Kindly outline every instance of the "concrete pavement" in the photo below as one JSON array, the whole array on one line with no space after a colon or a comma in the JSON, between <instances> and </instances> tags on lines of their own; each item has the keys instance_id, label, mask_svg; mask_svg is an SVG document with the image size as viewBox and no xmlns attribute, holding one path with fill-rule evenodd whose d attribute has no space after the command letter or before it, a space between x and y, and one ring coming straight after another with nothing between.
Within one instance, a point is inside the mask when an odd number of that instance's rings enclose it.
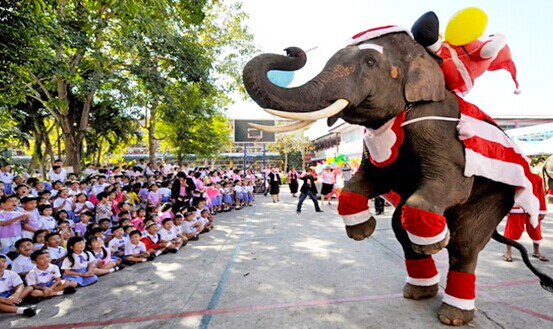
<instances>
[{"instance_id":1,"label":"concrete pavement","mask_svg":"<svg viewBox=\"0 0 553 329\"><path fill-rule=\"evenodd\" d=\"M436 317L443 291L435 298L422 301L405 300L402 296L405 274L403 255L391 229L390 220L393 208L387 206L385 214L378 216L377 230L371 238L358 242L348 239L336 210L337 201L330 205L322 205L323 213L315 213L311 200L307 199L299 216L295 212L296 201L283 189L280 203L272 203L270 197L256 195L256 206L218 215L216 228L174 255L162 256L152 262L137 265L101 278L96 285L79 289L76 294L44 301L38 304L39 314L31 319L13 315L0 314L0 328L197 328L202 329L257 328L445 328ZM481 254L477 274L477 312L472 325L477 328L551 328L553 324L553 295L540 288L536 277L525 267L516 250L512 264L502 261L503 246L492 240ZM543 252L553 259L553 217L549 216L543 223L544 237ZM443 290L447 269L447 252L443 251L434 256L441 274L441 285ZM553 275L553 262L547 263L532 259L533 263L549 275ZM531 242L525 235L521 242L530 249Z\"/></svg>"}]
</instances>

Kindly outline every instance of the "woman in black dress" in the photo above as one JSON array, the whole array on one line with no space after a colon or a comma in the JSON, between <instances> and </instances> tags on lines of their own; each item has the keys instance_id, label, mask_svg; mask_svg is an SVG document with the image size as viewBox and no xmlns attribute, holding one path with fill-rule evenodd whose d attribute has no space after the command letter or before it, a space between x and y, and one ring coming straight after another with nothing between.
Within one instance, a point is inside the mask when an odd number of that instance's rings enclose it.
<instances>
[{"instance_id":1,"label":"woman in black dress","mask_svg":"<svg viewBox=\"0 0 553 329\"><path fill-rule=\"evenodd\" d=\"M296 195L298 191L299 184L298 183L298 176L299 176L294 166L292 168L288 174L287 177L290 190L291 193L293 197L296 197Z\"/></svg>"},{"instance_id":2,"label":"woman in black dress","mask_svg":"<svg viewBox=\"0 0 553 329\"><path fill-rule=\"evenodd\" d=\"M270 188L269 193L271 196L274 203L278 202L279 200L279 196L281 180L280 175L278 171L278 168L275 166L268 175L269 181L269 186Z\"/></svg>"}]
</instances>

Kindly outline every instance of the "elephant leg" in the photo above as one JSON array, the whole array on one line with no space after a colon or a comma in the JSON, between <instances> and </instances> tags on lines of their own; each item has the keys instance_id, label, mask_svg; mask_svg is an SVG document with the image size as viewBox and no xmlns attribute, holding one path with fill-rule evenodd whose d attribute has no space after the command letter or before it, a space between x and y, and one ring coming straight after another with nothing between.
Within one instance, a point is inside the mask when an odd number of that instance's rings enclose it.
<instances>
[{"instance_id":1,"label":"elephant leg","mask_svg":"<svg viewBox=\"0 0 553 329\"><path fill-rule=\"evenodd\" d=\"M434 262L431 256L423 255L417 253L413 250L412 245L406 232L401 223L401 212L402 206L396 208L392 221L392 225L396 238L400 243L404 252L407 275L406 283L403 289L404 298L417 300L430 298L435 296L438 292L439 286L438 286L440 277Z\"/></svg>"},{"instance_id":2,"label":"elephant leg","mask_svg":"<svg viewBox=\"0 0 553 329\"><path fill-rule=\"evenodd\" d=\"M449 244L450 236L444 212L448 208L465 200L469 197L472 184L472 178L461 177L457 177L452 173L452 179L441 181L434 181L423 184L406 200L405 204L402 208L401 223L406 230L414 250L418 253L426 255L431 255L436 253Z\"/></svg>"},{"instance_id":3,"label":"elephant leg","mask_svg":"<svg viewBox=\"0 0 553 329\"><path fill-rule=\"evenodd\" d=\"M514 188L501 184L487 184L480 184L467 203L448 210L447 215L449 227L452 233L452 238L448 247L450 264L444 297L438 315L441 322L450 325L463 325L469 323L474 318L475 302L475 271L479 252L483 249L491 237L498 224L511 208L513 203Z\"/></svg>"},{"instance_id":4,"label":"elephant leg","mask_svg":"<svg viewBox=\"0 0 553 329\"><path fill-rule=\"evenodd\" d=\"M376 226L376 221L369 209L369 199L387 191L377 191L379 184L373 181L368 181L367 178L377 176L373 174L369 174L368 164L365 156L364 157L357 173L348 181L339 197L338 212L341 216L346 226L346 232L349 237L358 241L370 237L374 231Z\"/></svg>"}]
</instances>

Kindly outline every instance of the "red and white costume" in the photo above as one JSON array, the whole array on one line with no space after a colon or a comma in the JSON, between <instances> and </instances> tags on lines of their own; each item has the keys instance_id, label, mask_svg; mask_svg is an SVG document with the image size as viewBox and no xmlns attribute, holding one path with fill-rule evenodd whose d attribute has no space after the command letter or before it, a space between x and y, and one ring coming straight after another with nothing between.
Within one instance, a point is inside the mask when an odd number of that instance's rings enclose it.
<instances>
[{"instance_id":1,"label":"red and white costume","mask_svg":"<svg viewBox=\"0 0 553 329\"><path fill-rule=\"evenodd\" d=\"M487 71L493 71L501 69L507 70L511 75L517 89L515 93L519 93L518 89L519 85L516 76L516 67L511 58L510 50L506 42L506 37L497 33L485 40L476 40L465 45L461 46L454 46L447 43L443 43L439 42L435 45L427 47L432 50L437 49L436 54L443 59L441 66L444 76L447 89L464 96L473 87L475 79Z\"/></svg>"},{"instance_id":2,"label":"red and white costume","mask_svg":"<svg viewBox=\"0 0 553 329\"><path fill-rule=\"evenodd\" d=\"M510 212L507 217L507 222L505 227L504 236L513 240L519 240L524 232L525 228L529 236L535 244L540 244L542 240L541 226L539 222L537 226L533 226L530 220L530 216L524 209L519 206L515 206ZM545 193L543 189L543 183L541 177L534 174L532 177L539 196L540 207L539 214L541 219L543 215L547 215L547 209L545 197Z\"/></svg>"}]
</instances>

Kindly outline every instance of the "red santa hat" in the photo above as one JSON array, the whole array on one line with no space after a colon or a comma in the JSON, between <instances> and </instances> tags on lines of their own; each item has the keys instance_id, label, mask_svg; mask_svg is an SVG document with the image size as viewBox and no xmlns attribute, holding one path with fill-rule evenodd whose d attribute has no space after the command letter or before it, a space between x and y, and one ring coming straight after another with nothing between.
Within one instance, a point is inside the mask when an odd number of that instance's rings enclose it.
<instances>
[{"instance_id":1,"label":"red santa hat","mask_svg":"<svg viewBox=\"0 0 553 329\"><path fill-rule=\"evenodd\" d=\"M367 40L373 39L388 34L393 33L404 32L408 34L409 36L413 37L409 29L402 27L394 25L385 26L374 28L363 31L356 34L348 41L348 45L356 45Z\"/></svg>"},{"instance_id":2,"label":"red santa hat","mask_svg":"<svg viewBox=\"0 0 553 329\"><path fill-rule=\"evenodd\" d=\"M489 71L493 71L503 69L509 72L514 82L516 87L515 94L520 94L519 84L516 77L517 72L516 67L513 61L511 56L510 49L506 44L498 54L494 60L493 60L488 69Z\"/></svg>"}]
</instances>

